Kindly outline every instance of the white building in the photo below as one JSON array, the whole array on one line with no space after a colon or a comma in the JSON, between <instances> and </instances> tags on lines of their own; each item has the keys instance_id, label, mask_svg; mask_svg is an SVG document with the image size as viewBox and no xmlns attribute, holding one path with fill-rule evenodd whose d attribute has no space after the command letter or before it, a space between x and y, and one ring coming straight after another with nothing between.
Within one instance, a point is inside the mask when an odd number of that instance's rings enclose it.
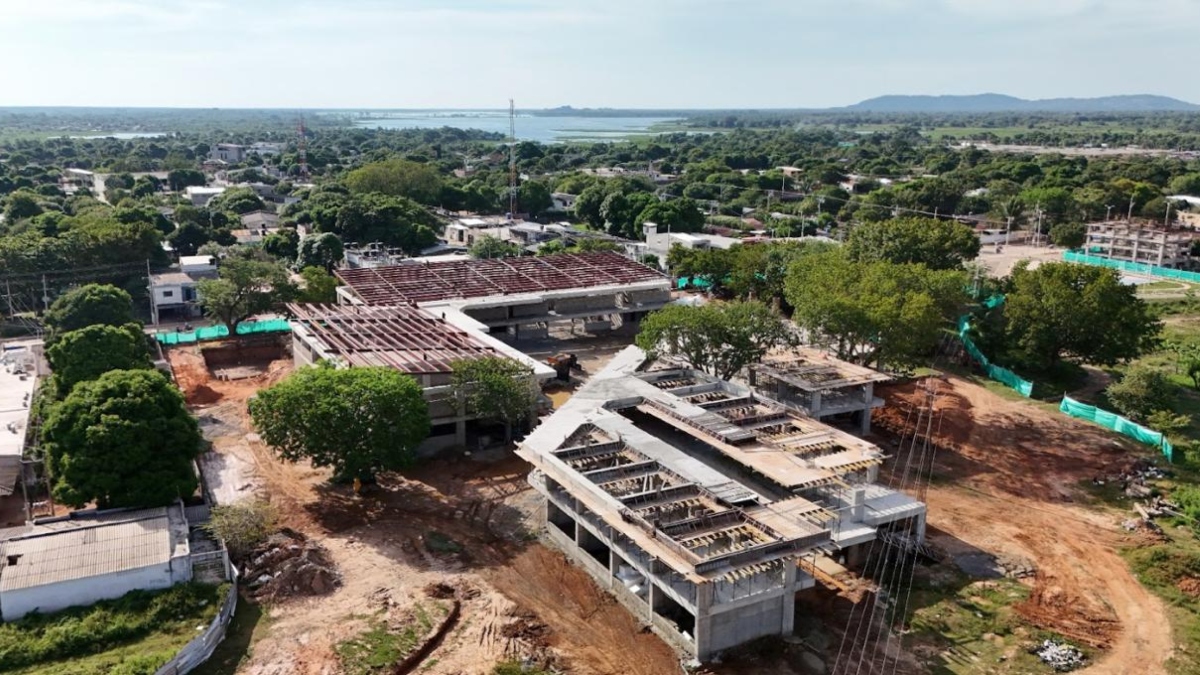
<instances>
[{"instance_id":1,"label":"white building","mask_svg":"<svg viewBox=\"0 0 1200 675\"><path fill-rule=\"evenodd\" d=\"M181 256L179 270L151 275L151 290L154 304L156 324L160 314L164 312L178 313L182 318L198 316L201 310L197 290L198 283L201 279L217 277L217 269L214 258L207 255Z\"/></svg>"},{"instance_id":2,"label":"white building","mask_svg":"<svg viewBox=\"0 0 1200 675\"><path fill-rule=\"evenodd\" d=\"M551 211L566 213L572 211L574 204L577 199L577 195L559 192L556 192L551 194L552 204Z\"/></svg>"},{"instance_id":3,"label":"white building","mask_svg":"<svg viewBox=\"0 0 1200 675\"><path fill-rule=\"evenodd\" d=\"M0 619L13 622L31 612L49 613L74 606L86 606L101 600L118 598L130 591L164 589L193 579L193 562L189 541L189 525L182 503L169 507L136 511L111 512L82 518L62 517L0 533Z\"/></svg>"},{"instance_id":4,"label":"white building","mask_svg":"<svg viewBox=\"0 0 1200 675\"><path fill-rule=\"evenodd\" d=\"M222 161L228 163L239 163L247 156L247 147L235 144L221 143L217 143L211 149L209 155L210 159Z\"/></svg>"},{"instance_id":5,"label":"white building","mask_svg":"<svg viewBox=\"0 0 1200 675\"><path fill-rule=\"evenodd\" d=\"M227 189L223 187L194 186L187 186L184 191L184 196L197 208L203 207L207 205L213 197L223 193Z\"/></svg>"},{"instance_id":6,"label":"white building","mask_svg":"<svg viewBox=\"0 0 1200 675\"><path fill-rule=\"evenodd\" d=\"M5 346L0 353L0 496L10 495L14 492L20 472L31 402L37 379L37 356L26 346Z\"/></svg>"},{"instance_id":7,"label":"white building","mask_svg":"<svg viewBox=\"0 0 1200 675\"><path fill-rule=\"evenodd\" d=\"M266 157L280 154L285 147L283 143L261 142L255 142L248 147L249 152L257 154L263 157Z\"/></svg>"}]
</instances>

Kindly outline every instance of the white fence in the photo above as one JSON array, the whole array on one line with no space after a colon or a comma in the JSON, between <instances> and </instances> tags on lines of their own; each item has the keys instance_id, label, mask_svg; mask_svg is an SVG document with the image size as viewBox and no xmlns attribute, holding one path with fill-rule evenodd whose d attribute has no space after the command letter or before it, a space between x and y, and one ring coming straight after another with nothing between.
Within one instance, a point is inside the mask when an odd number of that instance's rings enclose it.
<instances>
[{"instance_id":1,"label":"white fence","mask_svg":"<svg viewBox=\"0 0 1200 675\"><path fill-rule=\"evenodd\" d=\"M230 564L230 583L228 592L217 615L205 631L182 648L172 660L157 670L155 675L183 675L192 671L211 657L215 649L224 639L228 625L236 610L238 594L237 584L239 572Z\"/></svg>"}]
</instances>

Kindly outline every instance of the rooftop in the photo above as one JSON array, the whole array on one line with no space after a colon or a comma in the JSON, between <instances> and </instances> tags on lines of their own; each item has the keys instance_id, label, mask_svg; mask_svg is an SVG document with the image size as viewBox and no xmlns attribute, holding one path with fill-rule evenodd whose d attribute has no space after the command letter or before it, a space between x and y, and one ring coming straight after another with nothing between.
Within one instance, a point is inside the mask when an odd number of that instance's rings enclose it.
<instances>
[{"instance_id":1,"label":"rooftop","mask_svg":"<svg viewBox=\"0 0 1200 675\"><path fill-rule=\"evenodd\" d=\"M163 564L170 560L177 548L187 546L188 528L180 506L129 512L89 519L71 520L26 528L20 533L0 542L0 591L11 591Z\"/></svg>"},{"instance_id":2,"label":"rooftop","mask_svg":"<svg viewBox=\"0 0 1200 675\"><path fill-rule=\"evenodd\" d=\"M878 371L841 360L817 349L801 346L790 348L786 351L770 355L763 363L752 366L755 370L769 375L807 392L821 392L851 386L890 381L891 377Z\"/></svg>"},{"instance_id":3,"label":"rooftop","mask_svg":"<svg viewBox=\"0 0 1200 675\"><path fill-rule=\"evenodd\" d=\"M657 271L612 252L561 254L548 256L458 261L422 264L410 263L383 267L341 270L335 274L367 305L388 305L402 302L421 303L461 298L472 298L621 285L651 281L665 281L666 277Z\"/></svg>"},{"instance_id":4,"label":"rooftop","mask_svg":"<svg viewBox=\"0 0 1200 675\"><path fill-rule=\"evenodd\" d=\"M328 352L343 359L351 366L389 366L410 374L446 373L451 371L451 363L458 360L500 355L496 350L484 344L470 333L454 326L426 311L408 305L372 307L349 305L311 305L289 304L288 309L295 317L292 327L323 344Z\"/></svg>"},{"instance_id":5,"label":"rooftop","mask_svg":"<svg viewBox=\"0 0 1200 675\"><path fill-rule=\"evenodd\" d=\"M23 454L30 408L36 381L36 375L32 352L23 349L7 349L0 354L0 496L12 494L20 471L20 462Z\"/></svg>"}]
</instances>

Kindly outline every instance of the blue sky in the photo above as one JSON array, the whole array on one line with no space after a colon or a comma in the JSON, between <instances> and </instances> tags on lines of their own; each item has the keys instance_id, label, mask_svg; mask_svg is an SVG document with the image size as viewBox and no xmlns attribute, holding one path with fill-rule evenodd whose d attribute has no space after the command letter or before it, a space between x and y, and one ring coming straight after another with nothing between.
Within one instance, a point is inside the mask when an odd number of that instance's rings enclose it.
<instances>
[{"instance_id":1,"label":"blue sky","mask_svg":"<svg viewBox=\"0 0 1200 675\"><path fill-rule=\"evenodd\" d=\"M1200 103L1200 79L1193 75L1195 31L1200 22L1200 0L288 0L0 0L0 105L184 106L189 107L503 107L512 96L520 107L819 107L844 105L881 94L1001 92L1028 98L1154 92Z\"/></svg>"}]
</instances>

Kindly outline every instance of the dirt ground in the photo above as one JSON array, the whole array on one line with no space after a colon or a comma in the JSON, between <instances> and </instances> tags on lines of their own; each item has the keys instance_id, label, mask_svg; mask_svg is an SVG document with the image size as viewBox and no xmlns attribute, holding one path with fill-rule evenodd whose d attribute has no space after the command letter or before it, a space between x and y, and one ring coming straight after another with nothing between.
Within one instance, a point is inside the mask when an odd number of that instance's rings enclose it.
<instances>
[{"instance_id":1,"label":"dirt ground","mask_svg":"<svg viewBox=\"0 0 1200 675\"><path fill-rule=\"evenodd\" d=\"M270 625L237 672L249 675L332 675L340 671L334 647L364 629L370 617L386 610L409 607L425 599L424 589L436 582L457 587L463 600L461 619L446 640L434 651L420 671L431 675L486 674L497 662L510 657L546 658L573 673L589 675L658 675L680 672L676 655L596 586L586 574L535 540L537 496L524 480L530 467L510 453L483 453L426 463L403 476L386 475L356 498L348 487L329 485L327 473L303 464L280 463L251 431L245 403L254 392L291 372L291 361L276 361L263 375L245 380L223 381L211 379L197 350L179 347L168 354L172 367L214 450L202 463L219 501L258 495L269 498L280 510L285 524L324 544L342 577L342 586L327 596L291 599L269 607ZM589 354L586 369L599 363Z\"/></svg>"},{"instance_id":2,"label":"dirt ground","mask_svg":"<svg viewBox=\"0 0 1200 675\"><path fill-rule=\"evenodd\" d=\"M1017 608L1021 615L1035 625L1108 652L1084 672L1094 675L1133 673L1160 674L1173 648L1164 604L1140 585L1117 553L1117 548L1138 542L1117 526L1119 516L1080 506L1079 482L1112 472L1130 462L1130 446L1098 428L1028 403L1005 399L960 378L950 377L937 382L935 434L939 448L927 499L932 541L948 549L965 545L993 554L1031 560L1036 570L1029 599ZM878 427L900 429L908 410L924 396L915 384L883 388L888 406L878 413Z\"/></svg>"}]
</instances>

